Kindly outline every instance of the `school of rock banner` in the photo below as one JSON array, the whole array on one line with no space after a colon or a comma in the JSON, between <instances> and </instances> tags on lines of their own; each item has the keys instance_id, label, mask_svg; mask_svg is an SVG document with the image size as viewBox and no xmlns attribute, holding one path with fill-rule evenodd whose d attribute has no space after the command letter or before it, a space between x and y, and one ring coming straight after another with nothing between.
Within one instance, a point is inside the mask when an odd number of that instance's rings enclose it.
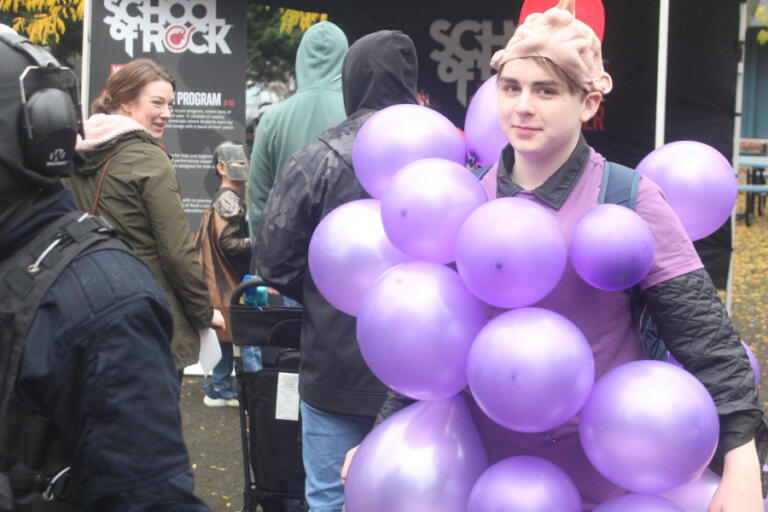
<instances>
[{"instance_id":1,"label":"school of rock banner","mask_svg":"<svg viewBox=\"0 0 768 512\"><path fill-rule=\"evenodd\" d=\"M212 171L212 151L221 141L230 140L244 143L245 125L245 46L246 40L245 17L246 7L245 0L92 0L90 80L88 87L90 102L103 93L108 76L130 60L143 57L150 58L167 68L176 78L175 108L161 140L172 161L181 182L184 207L188 214L192 231L196 229L203 212L208 208L218 182Z\"/></svg>"}]
</instances>

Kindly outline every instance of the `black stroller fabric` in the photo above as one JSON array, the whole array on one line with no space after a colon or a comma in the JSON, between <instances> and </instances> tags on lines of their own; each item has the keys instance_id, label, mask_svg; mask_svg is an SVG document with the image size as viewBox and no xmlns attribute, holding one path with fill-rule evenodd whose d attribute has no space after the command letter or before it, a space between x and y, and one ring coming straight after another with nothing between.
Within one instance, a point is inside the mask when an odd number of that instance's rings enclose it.
<instances>
[{"instance_id":1,"label":"black stroller fabric","mask_svg":"<svg viewBox=\"0 0 768 512\"><path fill-rule=\"evenodd\" d=\"M256 372L243 372L241 361L237 360L235 365L238 380L245 475L244 512L256 512L258 504L264 512L303 512L307 509L304 499L305 472L303 468L301 438L301 422L276 418L279 374L298 374L300 355L299 349L302 314L301 308L273 307L260 307L238 304L240 296L250 286L263 285L256 278L238 286L233 293L230 308L230 320L234 345L252 345L261 347L263 368Z\"/></svg>"},{"instance_id":2,"label":"black stroller fabric","mask_svg":"<svg viewBox=\"0 0 768 512\"><path fill-rule=\"evenodd\" d=\"M281 370L274 368L266 368L258 372L244 372L242 382L246 410L248 414L248 424L250 444L250 459L257 487L262 491L269 492L304 494L304 474L302 462L300 422L275 419L275 411L278 374ZM295 358L298 363L298 352Z\"/></svg>"},{"instance_id":3,"label":"black stroller fabric","mask_svg":"<svg viewBox=\"0 0 768 512\"><path fill-rule=\"evenodd\" d=\"M230 304L230 320L234 343L238 345L254 345L263 346L272 345L287 348L299 349L302 312L301 308L279 307L257 307L238 304Z\"/></svg>"}]
</instances>

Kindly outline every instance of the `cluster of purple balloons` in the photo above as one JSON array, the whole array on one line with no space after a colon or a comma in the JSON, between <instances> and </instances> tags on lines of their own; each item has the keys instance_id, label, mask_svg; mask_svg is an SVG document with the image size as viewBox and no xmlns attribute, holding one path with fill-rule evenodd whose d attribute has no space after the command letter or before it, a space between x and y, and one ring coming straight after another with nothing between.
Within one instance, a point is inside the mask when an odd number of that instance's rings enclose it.
<instances>
[{"instance_id":1,"label":"cluster of purple balloons","mask_svg":"<svg viewBox=\"0 0 768 512\"><path fill-rule=\"evenodd\" d=\"M323 218L312 237L309 253L310 272L319 291L336 308L356 317L360 351L374 374L392 389L420 401L383 422L363 441L351 467L345 492L347 511L409 510L430 511L581 510L581 501L572 480L552 463L533 457L512 457L491 466L460 391L467 387L483 412L500 425L521 432L545 432L582 413L580 434L585 452L598 471L617 484L639 493L659 493L699 477L713 453L717 435L717 416L706 390L685 371L663 364L669 370L630 364L615 369L595 384L595 368L590 345L576 326L560 314L531 306L549 294L559 282L569 259L583 279L599 289L620 290L633 286L647 274L653 260L654 242L649 228L636 213L617 205L602 205L587 212L578 222L568 243L555 217L542 206L518 197L490 201L478 180L463 164L468 149L483 163L498 149L483 153L468 130L466 144L457 128L435 111L414 105L399 105L377 112L364 124L356 138L353 159L358 180L373 198L344 204ZM487 101L496 86L488 82L472 101ZM510 310L488 321L488 305ZM528 492L539 485L548 492ZM492 143L492 129L484 137Z\"/></svg>"}]
</instances>

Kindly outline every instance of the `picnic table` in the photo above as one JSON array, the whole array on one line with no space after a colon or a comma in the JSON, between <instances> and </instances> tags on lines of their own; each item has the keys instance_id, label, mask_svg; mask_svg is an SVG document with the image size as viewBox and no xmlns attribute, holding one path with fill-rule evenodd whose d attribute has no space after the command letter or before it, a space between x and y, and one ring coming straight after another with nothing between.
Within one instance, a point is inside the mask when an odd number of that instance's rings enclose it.
<instances>
[{"instance_id":1,"label":"picnic table","mask_svg":"<svg viewBox=\"0 0 768 512\"><path fill-rule=\"evenodd\" d=\"M740 155L738 161L738 166L747 168L747 183L738 185L738 192L746 192L746 207L744 213L737 215L737 219L744 218L747 226L751 226L757 215L762 216L766 208L766 198L768 194L768 184L766 184L765 170L768 165L768 156L746 155Z\"/></svg>"}]
</instances>

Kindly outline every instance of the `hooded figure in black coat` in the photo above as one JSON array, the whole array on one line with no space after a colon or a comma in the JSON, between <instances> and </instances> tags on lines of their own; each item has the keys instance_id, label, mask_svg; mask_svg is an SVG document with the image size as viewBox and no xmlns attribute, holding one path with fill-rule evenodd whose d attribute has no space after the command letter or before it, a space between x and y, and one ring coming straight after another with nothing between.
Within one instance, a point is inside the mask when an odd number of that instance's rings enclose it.
<instances>
[{"instance_id":1,"label":"hooded figure in black coat","mask_svg":"<svg viewBox=\"0 0 768 512\"><path fill-rule=\"evenodd\" d=\"M299 385L304 426L304 461L308 476L307 497L310 506L328 506L341 508L343 490L339 476L346 451L360 442L371 426L385 396L386 387L369 370L361 355L356 338L355 319L333 307L319 293L308 269L308 248L313 231L321 220L336 207L351 201L370 198L356 179L352 159L355 136L366 120L378 110L397 104L416 104L417 60L414 44L409 37L398 31L380 31L363 37L350 46L343 65L342 77L344 102L348 118L294 154L283 167L267 201L255 238L252 266L268 283L282 293L303 303L304 319L301 336L302 354ZM337 426L349 425L349 437L334 431L333 447L325 447L324 455L316 454L312 433L314 421L307 415L307 407ZM323 458L323 469L315 472L313 460Z\"/></svg>"}]
</instances>

